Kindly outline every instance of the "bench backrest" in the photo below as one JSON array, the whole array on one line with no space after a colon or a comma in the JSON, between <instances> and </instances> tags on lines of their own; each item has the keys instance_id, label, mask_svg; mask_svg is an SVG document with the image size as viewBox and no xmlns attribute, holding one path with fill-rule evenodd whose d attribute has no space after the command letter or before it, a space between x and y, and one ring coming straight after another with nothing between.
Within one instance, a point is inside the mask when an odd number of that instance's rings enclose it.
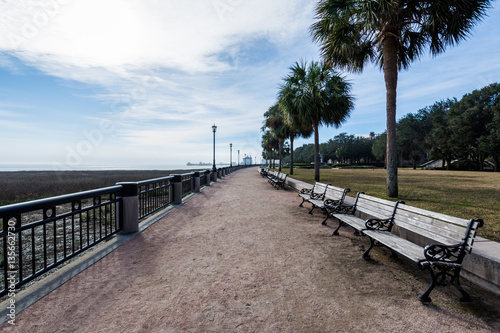
<instances>
[{"instance_id":1,"label":"bench backrest","mask_svg":"<svg viewBox=\"0 0 500 333\"><path fill-rule=\"evenodd\" d=\"M326 191L325 194L325 199L329 199L334 200L340 202L337 204L342 204L344 201L346 194L351 191L350 190L349 188L341 188L330 185L327 185Z\"/></svg>"},{"instance_id":2,"label":"bench backrest","mask_svg":"<svg viewBox=\"0 0 500 333\"><path fill-rule=\"evenodd\" d=\"M328 185L329 184L327 184L316 182L314 186L313 194L314 193L321 195L324 195L327 189Z\"/></svg>"},{"instance_id":3,"label":"bench backrest","mask_svg":"<svg viewBox=\"0 0 500 333\"><path fill-rule=\"evenodd\" d=\"M315 182L314 186L313 186L311 194L311 198L318 199L324 199L325 193L327 189L328 185L323 183L317 182Z\"/></svg>"},{"instance_id":4,"label":"bench backrest","mask_svg":"<svg viewBox=\"0 0 500 333\"><path fill-rule=\"evenodd\" d=\"M477 233L477 229L483 226L483 221L480 219L474 219L468 220L418 208L406 205L403 201L398 202L394 202L369 196L361 192L356 195L355 210L359 212L364 213L370 217L388 218L392 216L392 225L387 226L387 230L391 231L408 240L421 246L426 246L430 243L435 243L447 245L460 245L460 251L451 255L457 259L457 262L461 262L466 253L471 253L475 237Z\"/></svg>"},{"instance_id":5,"label":"bench backrest","mask_svg":"<svg viewBox=\"0 0 500 333\"><path fill-rule=\"evenodd\" d=\"M287 174L285 173L280 173L279 175L279 179L281 182L285 182L287 177Z\"/></svg>"},{"instance_id":6,"label":"bench backrest","mask_svg":"<svg viewBox=\"0 0 500 333\"><path fill-rule=\"evenodd\" d=\"M404 233L406 238L410 238L411 241L418 242L418 239L411 239L413 233L413 238L417 238L422 236L428 239L422 242L427 242L429 240L446 245L455 245L464 242L464 250L470 253L478 229L483 224L482 220L469 220L405 205L399 205L394 218L394 224L400 229L397 233Z\"/></svg>"},{"instance_id":7,"label":"bench backrest","mask_svg":"<svg viewBox=\"0 0 500 333\"><path fill-rule=\"evenodd\" d=\"M372 216L378 218L388 218L393 216L396 202L378 198L364 194L363 192L358 192L355 202L355 211L366 214L368 216Z\"/></svg>"}]
</instances>

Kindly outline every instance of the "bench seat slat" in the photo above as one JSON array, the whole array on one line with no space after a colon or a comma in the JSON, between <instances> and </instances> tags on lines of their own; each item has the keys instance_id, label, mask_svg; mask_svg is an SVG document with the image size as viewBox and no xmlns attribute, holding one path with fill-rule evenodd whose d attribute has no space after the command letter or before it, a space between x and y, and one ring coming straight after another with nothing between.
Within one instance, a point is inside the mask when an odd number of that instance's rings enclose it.
<instances>
[{"instance_id":1,"label":"bench seat slat","mask_svg":"<svg viewBox=\"0 0 500 333\"><path fill-rule=\"evenodd\" d=\"M324 208L325 206L325 205L323 200L311 199L306 200L309 202L313 205L319 208Z\"/></svg>"},{"instance_id":2,"label":"bench seat slat","mask_svg":"<svg viewBox=\"0 0 500 333\"><path fill-rule=\"evenodd\" d=\"M300 193L299 196L306 199L310 198L310 194L308 193Z\"/></svg>"},{"instance_id":3,"label":"bench seat slat","mask_svg":"<svg viewBox=\"0 0 500 333\"><path fill-rule=\"evenodd\" d=\"M423 247L415 244L405 239L399 237L394 234L385 231L369 230L364 230L362 233L378 241L391 249L401 255L415 262L417 262L422 259L425 259Z\"/></svg>"},{"instance_id":4,"label":"bench seat slat","mask_svg":"<svg viewBox=\"0 0 500 333\"><path fill-rule=\"evenodd\" d=\"M365 228L365 220L360 218L353 215L341 214L332 214L330 215L345 223L349 225L355 229L359 231Z\"/></svg>"}]
</instances>

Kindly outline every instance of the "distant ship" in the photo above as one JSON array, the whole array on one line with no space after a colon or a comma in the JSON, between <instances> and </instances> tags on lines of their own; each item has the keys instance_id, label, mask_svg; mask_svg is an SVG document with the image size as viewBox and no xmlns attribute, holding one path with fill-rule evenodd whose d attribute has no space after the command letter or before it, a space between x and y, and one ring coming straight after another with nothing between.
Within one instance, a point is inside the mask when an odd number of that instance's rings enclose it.
<instances>
[{"instance_id":1,"label":"distant ship","mask_svg":"<svg viewBox=\"0 0 500 333\"><path fill-rule=\"evenodd\" d=\"M186 166L211 166L214 164L210 163L202 163L204 162L195 163L187 162ZM217 163L217 165L228 165L230 164L224 163Z\"/></svg>"},{"instance_id":2,"label":"distant ship","mask_svg":"<svg viewBox=\"0 0 500 333\"><path fill-rule=\"evenodd\" d=\"M188 161L187 166L209 166L213 164L211 163L202 163L204 162L194 163L189 162Z\"/></svg>"}]
</instances>

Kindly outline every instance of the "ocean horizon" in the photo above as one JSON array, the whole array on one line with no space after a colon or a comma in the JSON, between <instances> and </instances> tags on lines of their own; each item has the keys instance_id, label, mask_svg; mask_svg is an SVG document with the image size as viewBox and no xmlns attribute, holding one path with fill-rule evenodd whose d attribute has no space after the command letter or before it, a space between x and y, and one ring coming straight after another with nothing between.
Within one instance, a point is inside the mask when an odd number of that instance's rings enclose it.
<instances>
[{"instance_id":1,"label":"ocean horizon","mask_svg":"<svg viewBox=\"0 0 500 333\"><path fill-rule=\"evenodd\" d=\"M81 165L75 166L43 164L0 164L0 172L32 171L102 171L125 170L201 170L205 169L207 170L212 168L212 166L200 165L173 164L143 165L130 166L118 165ZM225 164L217 164L217 167L229 166Z\"/></svg>"}]
</instances>

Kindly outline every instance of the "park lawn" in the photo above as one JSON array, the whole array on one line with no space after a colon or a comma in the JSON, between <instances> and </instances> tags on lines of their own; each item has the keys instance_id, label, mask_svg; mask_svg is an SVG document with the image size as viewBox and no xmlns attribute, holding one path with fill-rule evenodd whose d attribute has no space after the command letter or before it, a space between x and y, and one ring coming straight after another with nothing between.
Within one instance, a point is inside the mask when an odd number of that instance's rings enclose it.
<instances>
[{"instance_id":1,"label":"park lawn","mask_svg":"<svg viewBox=\"0 0 500 333\"><path fill-rule=\"evenodd\" d=\"M358 191L362 191L369 195L390 200L403 200L409 205L445 214L467 219L474 218L482 218L486 224L478 232L479 236L500 242L500 173L459 171L398 169L399 189L399 196L395 198L388 198L385 193L386 170L382 169L320 169L320 181L326 183L343 188L347 187L351 189L350 195L354 196ZM314 183L314 169L295 169L292 177L310 183ZM288 169L282 171L289 173Z\"/></svg>"}]
</instances>

